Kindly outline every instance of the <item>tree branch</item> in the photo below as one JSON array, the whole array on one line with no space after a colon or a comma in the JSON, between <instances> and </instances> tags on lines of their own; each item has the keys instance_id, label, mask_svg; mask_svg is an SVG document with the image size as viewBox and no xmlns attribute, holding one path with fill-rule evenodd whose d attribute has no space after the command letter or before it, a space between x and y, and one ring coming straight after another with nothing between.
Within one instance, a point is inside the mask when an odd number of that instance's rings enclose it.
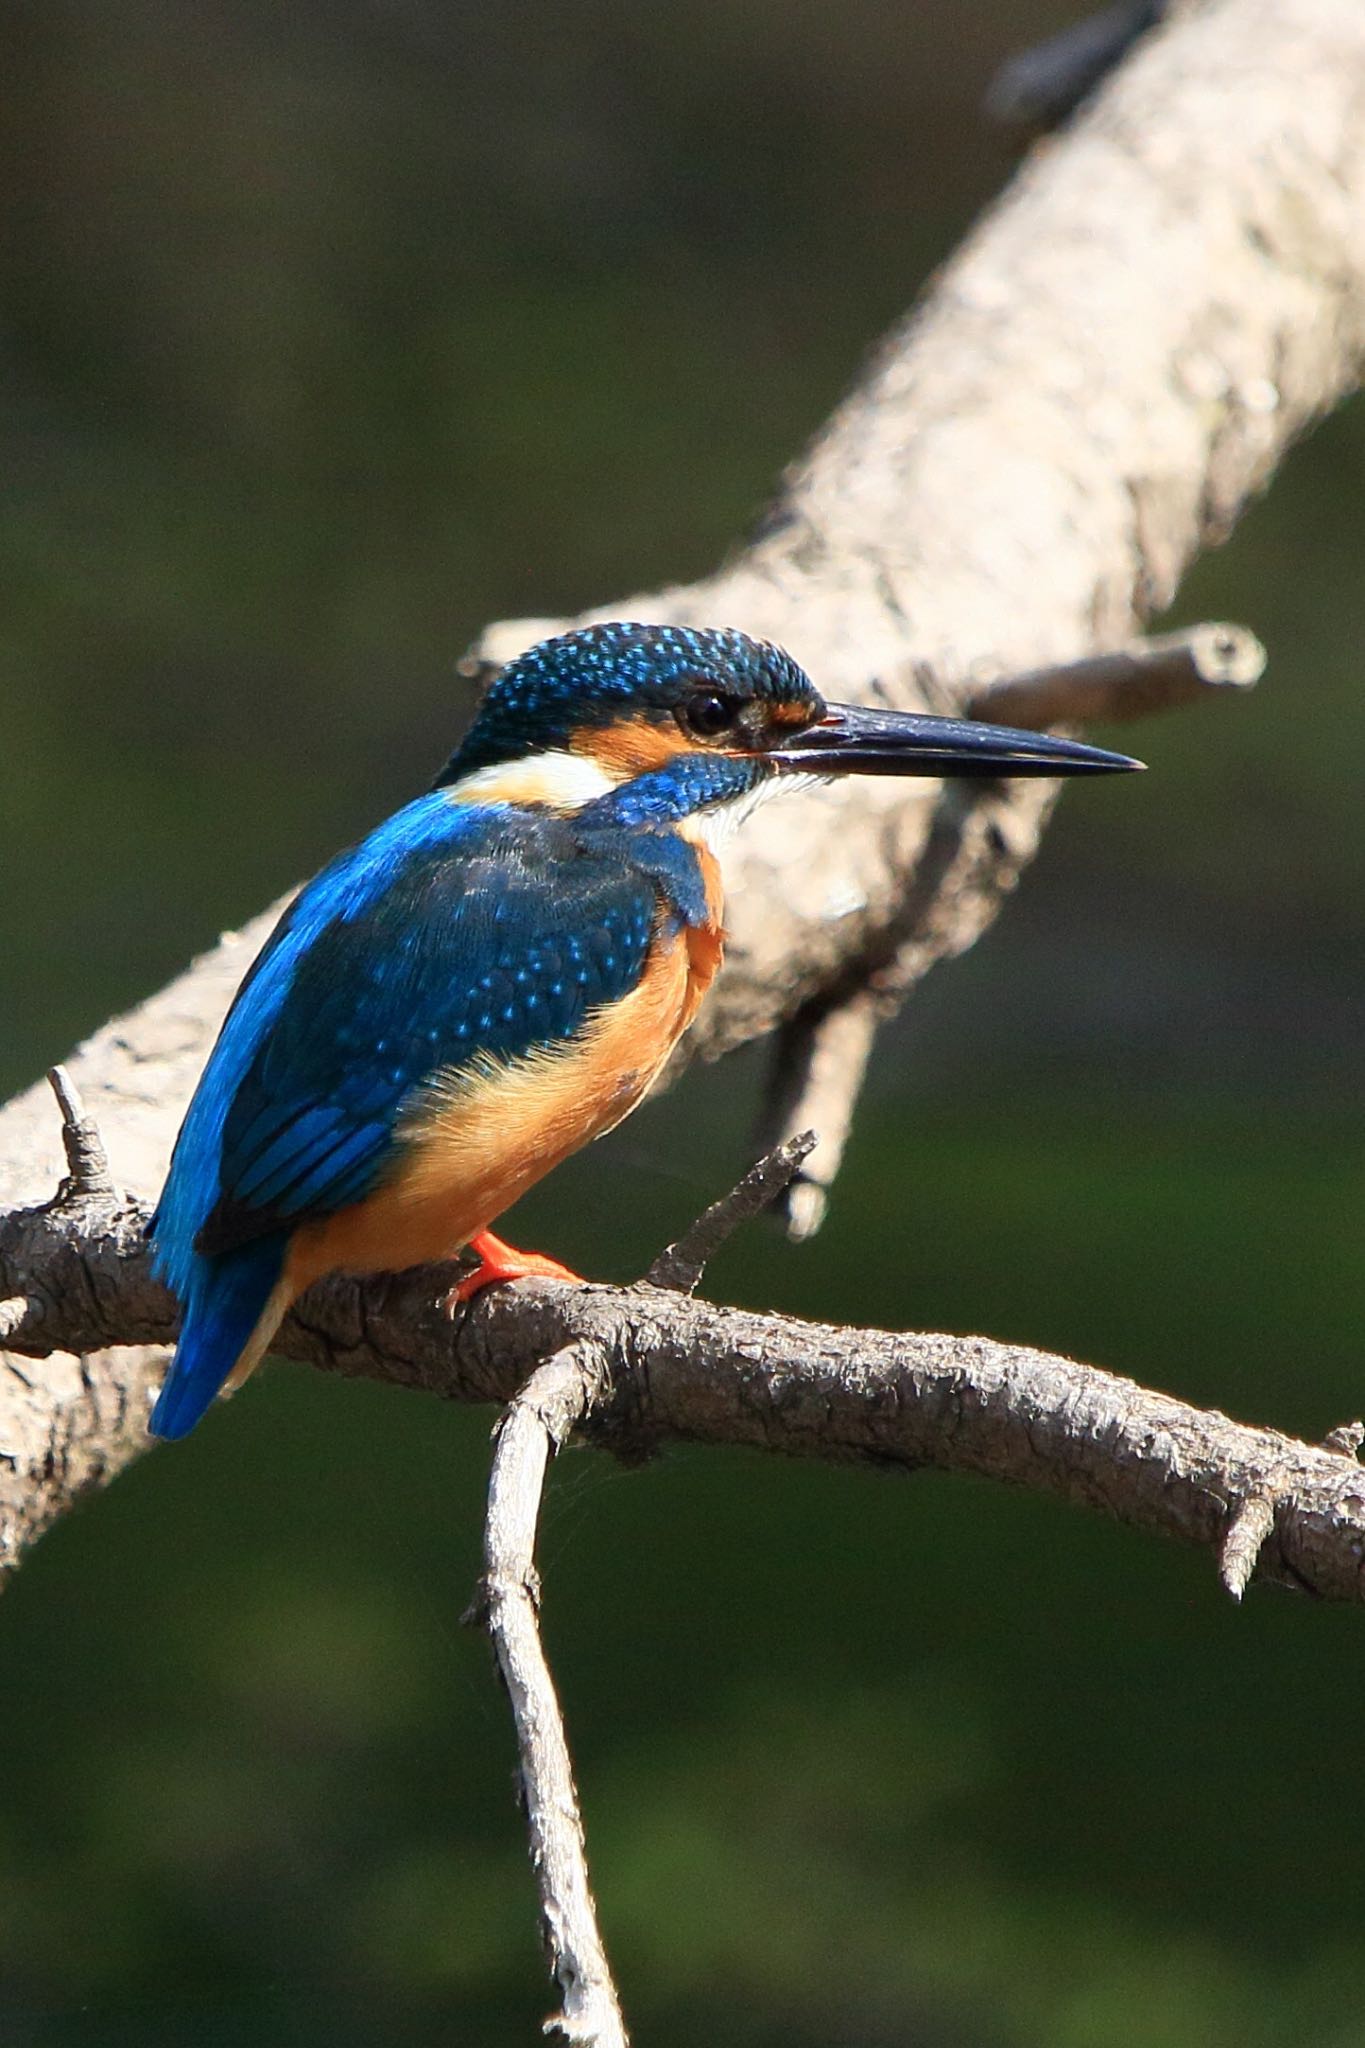
<instances>
[{"instance_id":1,"label":"tree branch","mask_svg":"<svg viewBox=\"0 0 1365 2048\"><path fill-rule=\"evenodd\" d=\"M478 1298L452 1329L440 1270L360 1282L335 1280L307 1295L285 1325L277 1348L327 1367L467 1399L503 1399L485 1523L485 1570L471 1617L485 1621L514 1714L532 1855L549 1955L564 2005L546 2027L579 2048L629 2048L596 1917L567 1737L539 1632L535 1537L547 1464L576 1427L619 1456L637 1460L670 1439L746 1444L834 1461L969 1471L1033 1486L1213 1548L1224 1587L1239 1601L1254 1573L1332 1598L1365 1601L1365 1472L1357 1461L1363 1426L1344 1424L1319 1448L1238 1424L1054 1355L988 1341L823 1326L701 1305L692 1296L707 1258L797 1172L813 1141L809 1133L769 1155L660 1256L636 1290L525 1282ZM0 1285L17 1262L32 1275L33 1292L9 1297L11 1344L88 1351L114 1334L142 1338L162 1331L171 1305L150 1271L139 1208L110 1187L78 1203L65 1185L45 1208L0 1218ZM0 1502L0 1571L39 1528L32 1487ZM146 1412L125 1403L120 1441L131 1456ZM519 1390L514 1384L528 1345L551 1350Z\"/></svg>"},{"instance_id":2,"label":"tree branch","mask_svg":"<svg viewBox=\"0 0 1365 2048\"><path fill-rule=\"evenodd\" d=\"M578 1341L598 1345L613 1361L613 1395L586 1428L591 1439L633 1459L671 1440L737 1444L830 1461L974 1473L1046 1491L1120 1520L1220 1552L1228 1520L1249 1496L1274 1496L1273 1528L1259 1555L1258 1577L1336 1600L1365 1600L1365 1472L1352 1453L1318 1447L1197 1408L1086 1364L985 1338L844 1328L713 1306L670 1293L544 1285L509 1290L472 1311L451 1356L447 1331L421 1318L399 1366L394 1300L404 1321L427 1291L419 1280L398 1296L337 1287L326 1302L310 1303L285 1348L345 1371L408 1376L455 1398L501 1398L529 1341L544 1352ZM376 1346L337 1343L356 1315Z\"/></svg>"},{"instance_id":3,"label":"tree branch","mask_svg":"<svg viewBox=\"0 0 1365 2048\"><path fill-rule=\"evenodd\" d=\"M524 1282L484 1293L451 1327L448 1269L428 1269L362 1282L337 1278L310 1292L283 1326L276 1350L323 1368L473 1402L514 1400L533 1361L578 1345L611 1362L611 1388L583 1425L590 1440L634 1460L671 1441L737 1444L836 1462L977 1473L1052 1493L1135 1526L1201 1545L1220 1558L1240 1507L1259 1496L1273 1501L1272 1526L1258 1552L1257 1576L1341 1601L1365 1600L1365 1476L1349 1426L1329 1449L1235 1422L1084 1364L983 1338L839 1327L709 1305L676 1290ZM0 1219L0 1290L13 1289L16 1262L29 1274L31 1310L7 1340L17 1352L88 1351L164 1339L174 1307L150 1271L138 1205L113 1198L103 1214L54 1210ZM0 1484L0 1557L18 1547Z\"/></svg>"},{"instance_id":4,"label":"tree branch","mask_svg":"<svg viewBox=\"0 0 1365 2048\"><path fill-rule=\"evenodd\" d=\"M1125 648L983 684L969 699L971 716L1037 730L1059 724L1139 719L1225 691L1243 691L1255 685L1265 670L1266 653L1260 641L1246 628L1221 621L1139 641Z\"/></svg>"},{"instance_id":5,"label":"tree branch","mask_svg":"<svg viewBox=\"0 0 1365 2048\"><path fill-rule=\"evenodd\" d=\"M529 1835L547 1945L564 2007L545 2027L582 2048L628 2048L626 2032L597 1925L577 1796L562 1717L539 1632L540 1585L534 1562L535 1539L547 1463L601 1398L607 1384L606 1355L590 1343L570 1342L540 1366L512 1399L498 1424L485 1527L485 1571L471 1615L487 1627L514 1716Z\"/></svg>"}]
</instances>

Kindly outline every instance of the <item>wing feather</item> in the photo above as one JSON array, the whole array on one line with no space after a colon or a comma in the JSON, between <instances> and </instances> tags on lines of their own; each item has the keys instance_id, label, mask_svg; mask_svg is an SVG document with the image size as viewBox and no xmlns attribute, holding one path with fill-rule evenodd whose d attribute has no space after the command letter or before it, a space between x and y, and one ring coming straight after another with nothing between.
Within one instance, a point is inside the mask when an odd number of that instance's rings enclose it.
<instances>
[{"instance_id":1,"label":"wing feather","mask_svg":"<svg viewBox=\"0 0 1365 2048\"><path fill-rule=\"evenodd\" d=\"M287 986L242 1067L223 1116L213 1199L201 1207L192 1242L195 1252L212 1255L359 1201L378 1183L395 1158L403 1105L435 1079L490 1060L507 1062L572 1039L591 1010L626 995L639 981L662 910L659 883L617 849L577 839L570 820L526 811L474 812L447 805L455 829L444 840L425 831L398 859L387 841L368 855L383 868L382 887L365 886L367 843L353 854L347 899L323 917L311 894L336 888L326 874L302 893L281 946L293 954Z\"/></svg>"}]
</instances>

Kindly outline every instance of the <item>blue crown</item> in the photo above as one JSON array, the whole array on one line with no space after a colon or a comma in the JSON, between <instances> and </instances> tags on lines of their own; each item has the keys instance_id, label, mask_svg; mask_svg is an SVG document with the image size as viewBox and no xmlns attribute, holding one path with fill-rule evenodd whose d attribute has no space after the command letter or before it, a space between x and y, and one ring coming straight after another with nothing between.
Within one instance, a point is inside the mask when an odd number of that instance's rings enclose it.
<instances>
[{"instance_id":1,"label":"blue crown","mask_svg":"<svg viewBox=\"0 0 1365 2048\"><path fill-rule=\"evenodd\" d=\"M785 699L809 695L811 687L801 668L783 650L733 629L707 629L612 622L583 628L536 644L497 674L465 738L440 778L442 784L475 770L534 752L564 746L583 726L604 725L631 713L667 715L700 680L711 681L735 697Z\"/></svg>"}]
</instances>

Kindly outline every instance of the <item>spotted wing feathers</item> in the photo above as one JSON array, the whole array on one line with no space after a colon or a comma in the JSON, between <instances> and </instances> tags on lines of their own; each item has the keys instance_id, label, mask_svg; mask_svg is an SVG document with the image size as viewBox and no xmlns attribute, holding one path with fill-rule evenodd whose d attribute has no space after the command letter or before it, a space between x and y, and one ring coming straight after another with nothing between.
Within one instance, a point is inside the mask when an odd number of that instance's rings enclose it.
<instances>
[{"instance_id":1,"label":"spotted wing feathers","mask_svg":"<svg viewBox=\"0 0 1365 2048\"><path fill-rule=\"evenodd\" d=\"M437 1075L487 1061L511 1061L572 1038L590 1010L626 995L639 981L661 911L657 883L614 853L582 846L565 822L519 813L463 819L450 844L423 845L392 869L384 889L356 913L327 921L295 962L287 993L237 1086L223 1123L216 1197L195 1234L195 1251L210 1256L360 1200L377 1184L395 1155L404 1105Z\"/></svg>"}]
</instances>

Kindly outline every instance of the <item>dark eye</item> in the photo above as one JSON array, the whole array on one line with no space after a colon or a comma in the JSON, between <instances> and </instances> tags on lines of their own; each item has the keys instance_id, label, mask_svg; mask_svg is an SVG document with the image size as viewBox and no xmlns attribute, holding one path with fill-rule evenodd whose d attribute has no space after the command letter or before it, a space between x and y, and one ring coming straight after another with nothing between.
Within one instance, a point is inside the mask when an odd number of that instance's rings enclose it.
<instances>
[{"instance_id":1,"label":"dark eye","mask_svg":"<svg viewBox=\"0 0 1365 2048\"><path fill-rule=\"evenodd\" d=\"M700 692L688 699L681 710L682 722L689 731L701 738L714 738L734 725L740 707L736 700L718 691L709 690Z\"/></svg>"}]
</instances>

